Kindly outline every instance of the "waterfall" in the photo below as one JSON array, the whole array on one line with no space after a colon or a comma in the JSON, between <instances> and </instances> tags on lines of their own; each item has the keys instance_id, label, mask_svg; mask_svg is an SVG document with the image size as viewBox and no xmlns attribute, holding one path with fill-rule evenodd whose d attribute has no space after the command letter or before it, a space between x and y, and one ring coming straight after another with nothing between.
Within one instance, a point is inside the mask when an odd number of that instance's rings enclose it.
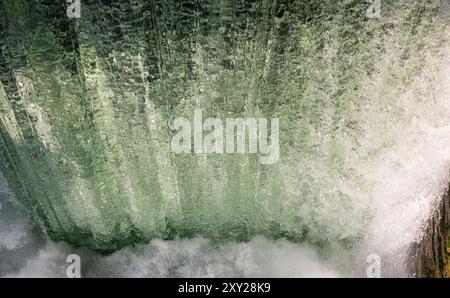
<instances>
[{"instance_id":1,"label":"waterfall","mask_svg":"<svg viewBox=\"0 0 450 298\"><path fill-rule=\"evenodd\" d=\"M407 248L420 237L422 224L429 218L450 180L450 91L449 2L441 0L382 1L381 15L369 14L370 3L363 1L241 1L156 1L81 1L80 17L70 18L65 1L1 0L0 9L0 169L7 182L1 184L3 212L9 213L0 229L0 253L0 265L17 249L17 257L29 253L29 261L0 274L53 276L64 272L64 255L76 250L93 265L84 272L87 276L333 276L365 276L367 255L382 256L384 276L406 276ZM229 154L179 154L171 151L174 119L188 117L201 110L204 120L234 118L279 119L279 161L274 164L262 164L259 156L251 153ZM132 259L134 269L119 270Z\"/></svg>"}]
</instances>

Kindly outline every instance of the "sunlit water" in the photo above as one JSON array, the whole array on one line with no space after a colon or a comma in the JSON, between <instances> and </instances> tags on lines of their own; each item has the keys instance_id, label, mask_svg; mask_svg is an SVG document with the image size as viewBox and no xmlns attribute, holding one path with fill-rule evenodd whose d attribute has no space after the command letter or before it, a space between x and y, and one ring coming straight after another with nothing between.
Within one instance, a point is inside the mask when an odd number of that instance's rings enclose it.
<instances>
[{"instance_id":1,"label":"sunlit water","mask_svg":"<svg viewBox=\"0 0 450 298\"><path fill-rule=\"evenodd\" d=\"M10 185L3 178L0 188L0 276L65 276L67 255L75 253L81 255L83 276L196 277L313 277L365 276L368 255L376 254L382 258L382 276L407 276L408 247L421 236L421 228L450 182L450 67L448 2L435 9L426 6L420 15L420 0L395 8L381 19L367 20L361 7L323 8L323 19L308 23L301 11L294 10L284 16L275 6L209 7L203 9L218 12L208 16L209 26L194 18L185 20L170 3L153 8L163 10L163 17L149 20L138 13L148 7L120 5L115 8L92 5L75 25L59 15L42 18L53 10L41 6L34 15L23 3L14 8L11 1L3 1L3 14L10 24L2 40L3 73L0 88L2 170ZM280 162L274 166L262 166L254 156L175 156L169 150L171 119L192 114L194 109L203 109L206 115L225 117L252 116L279 117L281 125ZM31 14L27 25L14 20L20 13ZM253 15L231 21L227 15L241 15L234 8ZM66 39L79 42L77 52ZM106 16L95 24L95 13ZM63 27L71 33L59 37ZM116 28L109 35L104 28ZM63 21L52 24L52 18Z\"/></svg>"}]
</instances>

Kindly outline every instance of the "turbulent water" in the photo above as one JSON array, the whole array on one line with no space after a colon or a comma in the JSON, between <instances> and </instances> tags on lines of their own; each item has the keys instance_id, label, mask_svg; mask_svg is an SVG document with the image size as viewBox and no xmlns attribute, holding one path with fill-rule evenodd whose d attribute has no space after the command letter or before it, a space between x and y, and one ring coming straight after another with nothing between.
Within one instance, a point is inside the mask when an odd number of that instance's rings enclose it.
<instances>
[{"instance_id":1,"label":"turbulent water","mask_svg":"<svg viewBox=\"0 0 450 298\"><path fill-rule=\"evenodd\" d=\"M81 18L68 18L65 1L0 0L0 168L4 178L0 185L0 276L65 276L67 254L81 255L83 276L179 276L194 277L287 276L366 276L367 255L382 256L382 276L407 276L408 247L421 236L421 228L450 181L450 2L437 0L381 1L381 15L372 14L366 1L213 1L142 1L81 1ZM256 154L173 154L169 144L175 132L169 127L176 117L192 117L194 110L202 110L204 118L251 117L280 118L280 161L274 165L261 164Z\"/></svg>"}]
</instances>

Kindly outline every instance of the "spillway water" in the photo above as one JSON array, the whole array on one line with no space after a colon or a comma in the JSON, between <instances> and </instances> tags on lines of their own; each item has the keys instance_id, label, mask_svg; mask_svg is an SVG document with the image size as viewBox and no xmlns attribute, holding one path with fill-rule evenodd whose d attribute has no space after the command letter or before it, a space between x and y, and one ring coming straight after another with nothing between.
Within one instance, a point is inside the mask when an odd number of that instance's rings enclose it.
<instances>
[{"instance_id":1,"label":"spillway water","mask_svg":"<svg viewBox=\"0 0 450 298\"><path fill-rule=\"evenodd\" d=\"M450 57L449 1L382 1L380 18L367 15L369 4L362 1L83 1L80 19L68 19L64 2L1 0L0 5L0 168L5 178L0 185L0 276L65 276L66 255L77 252L83 260L83 276L366 276L367 256L375 254L382 258L382 276L407 276L408 247L421 236L421 228L450 182ZM280 119L280 161L274 165L262 165L254 154L213 155L172 153L170 124L177 117L190 117L198 108L206 117L276 117Z\"/></svg>"}]
</instances>

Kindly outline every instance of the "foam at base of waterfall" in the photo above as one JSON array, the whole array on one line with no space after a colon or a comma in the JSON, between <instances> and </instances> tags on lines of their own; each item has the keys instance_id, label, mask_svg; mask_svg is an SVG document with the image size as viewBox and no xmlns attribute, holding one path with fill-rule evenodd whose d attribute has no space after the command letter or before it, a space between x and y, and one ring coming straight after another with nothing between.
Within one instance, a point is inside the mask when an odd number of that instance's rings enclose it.
<instances>
[{"instance_id":1,"label":"foam at base of waterfall","mask_svg":"<svg viewBox=\"0 0 450 298\"><path fill-rule=\"evenodd\" d=\"M339 277L338 272L323 263L312 249L306 246L295 244L282 240L272 241L258 237L247 243L229 243L216 245L204 239L196 239L173 241L154 240L149 245L143 245L133 248L125 248L109 256L101 256L91 251L77 251L81 258L81 265L82 277L230 277ZM70 264L66 263L66 257L76 251L66 244L49 242L28 259L25 265L17 271L7 273L5 277L65 277L67 268Z\"/></svg>"}]
</instances>

